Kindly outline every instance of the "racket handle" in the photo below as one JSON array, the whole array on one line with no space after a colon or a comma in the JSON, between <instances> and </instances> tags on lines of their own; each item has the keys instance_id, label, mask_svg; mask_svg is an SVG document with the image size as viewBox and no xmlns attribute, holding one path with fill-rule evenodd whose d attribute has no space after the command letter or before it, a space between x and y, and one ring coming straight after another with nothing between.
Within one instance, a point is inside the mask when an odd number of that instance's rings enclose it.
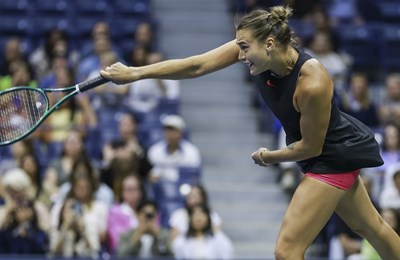
<instances>
[{"instance_id":1,"label":"racket handle","mask_svg":"<svg viewBox=\"0 0 400 260\"><path fill-rule=\"evenodd\" d=\"M86 91L103 84L109 82L109 80L105 78L100 75L100 76L97 77L92 79L87 80L83 82L77 84L77 88L79 88L80 92L82 92Z\"/></svg>"}]
</instances>

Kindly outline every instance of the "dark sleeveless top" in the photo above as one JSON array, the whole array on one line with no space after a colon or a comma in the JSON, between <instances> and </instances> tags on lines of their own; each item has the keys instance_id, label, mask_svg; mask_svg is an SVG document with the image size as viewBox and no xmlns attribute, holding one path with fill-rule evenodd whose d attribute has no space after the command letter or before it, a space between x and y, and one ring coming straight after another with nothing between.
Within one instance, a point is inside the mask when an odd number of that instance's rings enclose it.
<instances>
[{"instance_id":1,"label":"dark sleeveless top","mask_svg":"<svg viewBox=\"0 0 400 260\"><path fill-rule=\"evenodd\" d=\"M365 125L355 118L340 111L332 98L331 113L330 120L322 152L319 156L305 160L297 162L303 172L322 173L342 173L351 171L362 168L379 166L383 164L378 143L377 143L371 130ZM263 99L280 122L286 134L286 144L288 145L302 138L300 130L300 113L296 111L293 105L293 97L302 65L312 57L300 49L296 49L299 53L299 57L291 73L285 77L279 78L274 75L271 71L266 71L258 76L258 88Z\"/></svg>"}]
</instances>

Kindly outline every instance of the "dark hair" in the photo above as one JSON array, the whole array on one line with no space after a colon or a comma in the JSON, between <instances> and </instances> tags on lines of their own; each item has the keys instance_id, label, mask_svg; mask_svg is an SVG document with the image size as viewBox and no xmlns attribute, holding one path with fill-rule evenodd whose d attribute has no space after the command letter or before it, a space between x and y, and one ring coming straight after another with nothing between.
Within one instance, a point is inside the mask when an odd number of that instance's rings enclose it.
<instances>
[{"instance_id":1,"label":"dark hair","mask_svg":"<svg viewBox=\"0 0 400 260\"><path fill-rule=\"evenodd\" d=\"M397 148L400 148L400 129L399 124L393 121L390 121L386 123L383 128L383 138L384 138L382 142L381 146L384 151L388 149L385 139L388 137L386 137L385 128L389 126L393 126L397 131L398 135L399 133L397 144Z\"/></svg>"},{"instance_id":2,"label":"dark hair","mask_svg":"<svg viewBox=\"0 0 400 260\"><path fill-rule=\"evenodd\" d=\"M197 184L193 184L191 185L191 189L198 188L200 192L203 199L202 204L203 204L208 208L210 207L209 202L207 191L206 191L204 186L202 184L198 183ZM186 198L185 205L186 209L189 209L189 206L187 204L187 200Z\"/></svg>"},{"instance_id":3,"label":"dark hair","mask_svg":"<svg viewBox=\"0 0 400 260\"><path fill-rule=\"evenodd\" d=\"M205 227L203 228L202 232L207 236L213 236L212 224L211 215L210 209L205 205L203 204L198 204L193 207L189 209L188 208L189 220L189 227L186 236L189 237L195 237L196 233L196 231L193 226L192 223L192 217L194 213L195 210L199 208L203 211L202 212L206 214L207 219L207 223Z\"/></svg>"},{"instance_id":4,"label":"dark hair","mask_svg":"<svg viewBox=\"0 0 400 260\"><path fill-rule=\"evenodd\" d=\"M96 175L95 170L88 156L82 156L77 159L73 165L70 176L70 180L71 188L69 192L68 193L67 198L74 198L74 192L73 188L78 180L83 179L87 179L90 183L92 190L91 189L91 194L92 198L93 198L99 184ZM86 169L84 176L78 170L78 168L82 166Z\"/></svg>"},{"instance_id":5,"label":"dark hair","mask_svg":"<svg viewBox=\"0 0 400 260\"><path fill-rule=\"evenodd\" d=\"M295 42L293 38L293 33L291 29L288 24L288 20L292 15L292 10L290 7L278 6L270 7L268 11L264 10L255 10L248 14L242 17L236 27L237 31L245 29L251 30L253 37L259 41L263 41L269 36L273 36L277 42L286 47L291 44Z\"/></svg>"},{"instance_id":6,"label":"dark hair","mask_svg":"<svg viewBox=\"0 0 400 260\"><path fill-rule=\"evenodd\" d=\"M120 181L120 186L119 191L114 191L115 194L117 198L116 199L117 201L122 202L123 200L122 196L123 188L123 184L126 179L132 177L136 179L138 183L139 187L138 187L141 194L141 197L139 201L138 206L144 202L147 201L147 195L145 187L141 178L138 174L134 173L133 173L122 177ZM114 183L114 188L116 184L117 183ZM134 210L138 210L138 208L137 208ZM117 194L115 193L118 192Z\"/></svg>"},{"instance_id":7,"label":"dark hair","mask_svg":"<svg viewBox=\"0 0 400 260\"><path fill-rule=\"evenodd\" d=\"M141 212L144 208L144 207L149 206L155 207L154 208L157 212L158 210L158 206L156 202L152 200L144 200L142 201L141 201L137 207L137 212Z\"/></svg>"},{"instance_id":8,"label":"dark hair","mask_svg":"<svg viewBox=\"0 0 400 260\"><path fill-rule=\"evenodd\" d=\"M37 157L36 154L32 153L25 153L20 157L18 161L20 168L24 168L24 164L27 159L31 158L36 166L36 169L35 176L29 176L32 182L36 185L37 189L35 196L37 198L39 195L42 189L42 171L41 166Z\"/></svg>"}]
</instances>

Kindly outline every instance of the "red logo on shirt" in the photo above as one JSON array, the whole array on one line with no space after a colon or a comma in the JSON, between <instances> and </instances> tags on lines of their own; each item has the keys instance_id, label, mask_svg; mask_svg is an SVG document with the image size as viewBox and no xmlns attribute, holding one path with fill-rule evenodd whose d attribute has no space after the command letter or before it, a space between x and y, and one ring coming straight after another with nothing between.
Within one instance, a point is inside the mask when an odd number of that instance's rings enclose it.
<instances>
[{"instance_id":1,"label":"red logo on shirt","mask_svg":"<svg viewBox=\"0 0 400 260\"><path fill-rule=\"evenodd\" d=\"M266 85L266 86L271 87L276 87L276 85L275 85L269 80L267 80Z\"/></svg>"}]
</instances>

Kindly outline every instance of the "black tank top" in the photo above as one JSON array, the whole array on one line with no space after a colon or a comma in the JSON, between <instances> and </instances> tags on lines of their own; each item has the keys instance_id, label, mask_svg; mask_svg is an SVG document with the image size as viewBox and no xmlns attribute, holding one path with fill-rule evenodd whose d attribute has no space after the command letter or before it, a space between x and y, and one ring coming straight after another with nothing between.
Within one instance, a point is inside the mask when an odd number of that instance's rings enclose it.
<instances>
[{"instance_id":1,"label":"black tank top","mask_svg":"<svg viewBox=\"0 0 400 260\"><path fill-rule=\"evenodd\" d=\"M371 130L365 125L358 120L340 111L332 98L331 114L330 120L324 144L321 155L305 160L297 162L303 172L322 173L342 173L362 168L379 166L383 164L378 143L377 143ZM300 130L300 113L296 111L293 105L293 96L297 86L297 82L302 65L312 57L300 49L296 48L299 53L298 59L291 73L285 77L279 78L270 71L266 71L258 76L258 88L263 99L280 122L286 134L286 144L288 145L302 138Z\"/></svg>"}]
</instances>

